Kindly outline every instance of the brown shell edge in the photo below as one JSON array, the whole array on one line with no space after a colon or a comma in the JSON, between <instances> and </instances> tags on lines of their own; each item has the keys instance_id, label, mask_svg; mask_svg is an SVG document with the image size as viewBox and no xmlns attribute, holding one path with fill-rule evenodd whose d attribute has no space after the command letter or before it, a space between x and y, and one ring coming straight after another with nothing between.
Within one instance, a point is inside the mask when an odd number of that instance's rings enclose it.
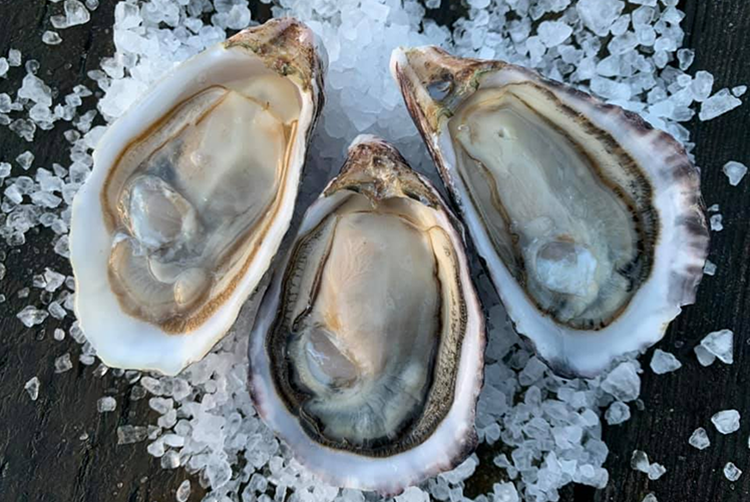
<instances>
[{"instance_id":1,"label":"brown shell edge","mask_svg":"<svg viewBox=\"0 0 750 502\"><path fill-rule=\"evenodd\" d=\"M251 51L262 60L267 67L282 76L297 79L303 90L311 94L314 110L311 126L308 130L308 142L324 104L324 77L325 69L318 52L323 48L317 46L315 36L311 29L297 19L290 17L272 19L261 25L243 30L224 42L224 48L241 47Z\"/></svg>"}]
</instances>

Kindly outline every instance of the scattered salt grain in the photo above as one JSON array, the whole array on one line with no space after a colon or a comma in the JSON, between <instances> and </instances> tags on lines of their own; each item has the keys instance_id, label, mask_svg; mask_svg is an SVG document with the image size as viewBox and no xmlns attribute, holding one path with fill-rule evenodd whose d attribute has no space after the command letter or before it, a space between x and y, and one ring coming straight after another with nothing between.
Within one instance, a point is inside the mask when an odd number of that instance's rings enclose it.
<instances>
[{"instance_id":1,"label":"scattered salt grain","mask_svg":"<svg viewBox=\"0 0 750 502\"><path fill-rule=\"evenodd\" d=\"M706 121L711 120L738 107L742 104L741 100L731 95L729 89L723 89L704 101L699 114L699 119L702 121Z\"/></svg>"},{"instance_id":2,"label":"scattered salt grain","mask_svg":"<svg viewBox=\"0 0 750 502\"><path fill-rule=\"evenodd\" d=\"M36 307L29 305L15 316L28 328L41 324L49 316L48 312L36 308Z\"/></svg>"},{"instance_id":3,"label":"scattered salt grain","mask_svg":"<svg viewBox=\"0 0 750 502\"><path fill-rule=\"evenodd\" d=\"M700 345L709 353L718 358L723 362L727 364L733 364L733 349L734 333L728 329L723 329L718 331L712 332L702 339Z\"/></svg>"},{"instance_id":4,"label":"scattered salt grain","mask_svg":"<svg viewBox=\"0 0 750 502\"><path fill-rule=\"evenodd\" d=\"M129 444L145 441L148 435L148 428L143 426L136 426L127 425L118 427L117 431L118 441L118 445Z\"/></svg>"},{"instance_id":5,"label":"scattered salt grain","mask_svg":"<svg viewBox=\"0 0 750 502\"><path fill-rule=\"evenodd\" d=\"M32 401L36 401L38 397L40 383L39 378L35 376L29 380L25 383L24 388L28 394Z\"/></svg>"},{"instance_id":6,"label":"scattered salt grain","mask_svg":"<svg viewBox=\"0 0 750 502\"><path fill-rule=\"evenodd\" d=\"M50 45L59 45L62 41L62 39L58 33L53 31L45 31L42 36L42 40L45 44Z\"/></svg>"},{"instance_id":7,"label":"scattered salt grain","mask_svg":"<svg viewBox=\"0 0 750 502\"><path fill-rule=\"evenodd\" d=\"M16 162L20 165L23 170L28 170L31 166L35 157L34 154L29 151L26 151L16 157Z\"/></svg>"},{"instance_id":8,"label":"scattered salt grain","mask_svg":"<svg viewBox=\"0 0 750 502\"><path fill-rule=\"evenodd\" d=\"M659 375L674 371L681 368L682 364L673 354L663 351L660 349L656 349L653 354L650 364L651 369L654 373Z\"/></svg>"},{"instance_id":9,"label":"scattered salt grain","mask_svg":"<svg viewBox=\"0 0 750 502\"><path fill-rule=\"evenodd\" d=\"M634 450L631 459L631 468L644 473L648 473L650 465L647 454L640 450Z\"/></svg>"},{"instance_id":10,"label":"scattered salt grain","mask_svg":"<svg viewBox=\"0 0 750 502\"><path fill-rule=\"evenodd\" d=\"M65 332L64 330L60 328L56 328L53 335L54 339L58 341L62 341L65 337Z\"/></svg>"},{"instance_id":11,"label":"scattered salt grain","mask_svg":"<svg viewBox=\"0 0 750 502\"><path fill-rule=\"evenodd\" d=\"M615 425L623 423L630 419L631 415L629 406L621 401L614 401L609 407L605 413L605 419L609 425Z\"/></svg>"},{"instance_id":12,"label":"scattered salt grain","mask_svg":"<svg viewBox=\"0 0 750 502\"><path fill-rule=\"evenodd\" d=\"M733 161L728 161L723 167L723 171L728 178L730 185L737 186L741 181L746 174L748 169L745 165L739 162Z\"/></svg>"},{"instance_id":13,"label":"scattered salt grain","mask_svg":"<svg viewBox=\"0 0 750 502\"><path fill-rule=\"evenodd\" d=\"M7 61L11 67L16 67L21 66L22 60L22 54L20 50L14 49L9 49Z\"/></svg>"},{"instance_id":14,"label":"scattered salt grain","mask_svg":"<svg viewBox=\"0 0 750 502\"><path fill-rule=\"evenodd\" d=\"M738 98L744 95L747 91L747 86L745 85L735 86L731 91L733 96L738 97Z\"/></svg>"},{"instance_id":15,"label":"scattered salt grain","mask_svg":"<svg viewBox=\"0 0 750 502\"><path fill-rule=\"evenodd\" d=\"M651 480L657 480L662 477L665 472L666 474L666 469L662 464L654 463L649 465L648 472L648 478Z\"/></svg>"},{"instance_id":16,"label":"scattered salt grain","mask_svg":"<svg viewBox=\"0 0 750 502\"><path fill-rule=\"evenodd\" d=\"M5 77L10 66L8 63L7 59L4 57L0 57L0 77Z\"/></svg>"},{"instance_id":17,"label":"scattered salt grain","mask_svg":"<svg viewBox=\"0 0 750 502\"><path fill-rule=\"evenodd\" d=\"M718 231L716 232L723 230L723 216L720 214L713 214L710 218L710 227L712 231Z\"/></svg>"},{"instance_id":18,"label":"scattered salt grain","mask_svg":"<svg viewBox=\"0 0 750 502\"><path fill-rule=\"evenodd\" d=\"M179 486L176 492L176 502L187 502L191 492L191 484L189 480L184 480Z\"/></svg>"},{"instance_id":19,"label":"scattered salt grain","mask_svg":"<svg viewBox=\"0 0 750 502\"><path fill-rule=\"evenodd\" d=\"M165 469L172 469L176 468L180 466L180 461L178 453L174 450L168 450L161 458L161 467Z\"/></svg>"},{"instance_id":20,"label":"scattered salt grain","mask_svg":"<svg viewBox=\"0 0 750 502\"><path fill-rule=\"evenodd\" d=\"M719 432L726 435L737 431L740 427L740 415L738 411L733 409L731 410L724 410L719 412L712 416L711 421Z\"/></svg>"},{"instance_id":21,"label":"scattered salt grain","mask_svg":"<svg viewBox=\"0 0 750 502\"><path fill-rule=\"evenodd\" d=\"M621 363L613 370L609 373L601 385L602 389L621 401L626 402L632 401L636 399L640 393L640 380L635 365L632 361L626 361Z\"/></svg>"},{"instance_id":22,"label":"scattered salt grain","mask_svg":"<svg viewBox=\"0 0 750 502\"><path fill-rule=\"evenodd\" d=\"M742 471L738 468L732 462L728 462L725 466L723 470L725 476L729 481L734 482L738 480L742 474Z\"/></svg>"},{"instance_id":23,"label":"scattered salt grain","mask_svg":"<svg viewBox=\"0 0 750 502\"><path fill-rule=\"evenodd\" d=\"M99 413L104 413L114 411L116 408L116 399L110 396L106 396L101 398L97 402L97 409Z\"/></svg>"},{"instance_id":24,"label":"scattered salt grain","mask_svg":"<svg viewBox=\"0 0 750 502\"><path fill-rule=\"evenodd\" d=\"M543 21L538 28L538 32L541 42L546 46L550 48L555 47L559 45L569 38L573 31L571 26L561 21Z\"/></svg>"},{"instance_id":25,"label":"scattered salt grain","mask_svg":"<svg viewBox=\"0 0 750 502\"><path fill-rule=\"evenodd\" d=\"M55 359L54 364L55 369L55 373L63 373L69 371L73 367L69 353L65 353L65 354Z\"/></svg>"},{"instance_id":26,"label":"scattered salt grain","mask_svg":"<svg viewBox=\"0 0 750 502\"><path fill-rule=\"evenodd\" d=\"M658 502L657 498L654 493L649 493L643 498L642 502Z\"/></svg>"},{"instance_id":27,"label":"scattered salt grain","mask_svg":"<svg viewBox=\"0 0 750 502\"><path fill-rule=\"evenodd\" d=\"M714 276L716 272L717 268L716 264L707 259L704 265L704 273L705 275Z\"/></svg>"},{"instance_id":28,"label":"scattered salt grain","mask_svg":"<svg viewBox=\"0 0 750 502\"><path fill-rule=\"evenodd\" d=\"M688 441L690 445L700 450L702 450L710 446L710 439L709 439L706 431L703 427L699 427L692 433Z\"/></svg>"}]
</instances>

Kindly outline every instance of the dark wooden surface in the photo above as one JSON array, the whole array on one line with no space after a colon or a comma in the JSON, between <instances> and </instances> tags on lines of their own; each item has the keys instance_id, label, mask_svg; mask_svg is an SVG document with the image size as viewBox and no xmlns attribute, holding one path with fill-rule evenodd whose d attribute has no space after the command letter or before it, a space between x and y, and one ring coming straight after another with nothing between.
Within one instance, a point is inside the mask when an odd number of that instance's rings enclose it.
<instances>
[{"instance_id":1,"label":"dark wooden surface","mask_svg":"<svg viewBox=\"0 0 750 502\"><path fill-rule=\"evenodd\" d=\"M717 275L703 280L696 305L685 309L659 346L679 356L684 368L662 377L645 370L641 396L646 410L633 409L633 417L627 424L605 428L604 435L611 452L607 464L611 483L602 491L570 486L561 491L563 502L638 502L652 490L661 502L737 502L750 499L750 396L750 368L743 363L750 358L748 268L750 178L731 188L720 168L728 159L750 164L750 106L746 105L709 123L690 123L698 163L703 169L703 191L707 204L720 203L726 229L713 235L710 259L718 265ZM157 414L148 408L147 400L130 401L127 381L109 374L99 378L77 361L78 347L68 338L60 343L51 337L57 321L48 320L42 329L25 329L14 316L24 305L38 303L38 289L27 299L16 298L18 290L31 284L31 277L48 266L69 274L69 264L50 251L51 231L28 234L25 247L12 249L0 241L0 249L7 251L7 276L0 284L0 291L9 298L0 308L0 502L84 501L139 502L172 501L178 484L187 476L183 470L162 471L158 460L146 454L145 444L116 445L116 428L123 424L144 425L156 422ZM49 17L62 11L62 3L54 4L44 0L0 0L0 55L15 47L41 63L40 75L64 96L79 82L93 87L85 75L113 52L111 27L115 0L102 0L90 23L61 31L64 43L54 48L41 43L41 34L50 27ZM717 88L750 82L750 9L745 0L683 0L679 5L686 13L687 45L696 49L696 60L691 70L706 69L715 75ZM30 146L4 127L0 128L0 161L9 161L28 148L36 155L35 166L47 166L66 157L67 145L60 126L51 131L38 131L35 143ZM726 327L735 331L735 364L702 368L691 353L693 345L710 331ZM632 450L644 449L652 459L666 466L668 473L655 482L629 468ZM722 437L710 425L711 414L726 408L737 408L744 416L741 430ZM708 430L713 445L700 453L687 444L688 436L700 425ZM25 71L12 67L7 79L0 79L0 92L15 92ZM53 360L67 351L73 356L73 369L61 375L54 375ZM119 405L114 413L98 414L95 402L103 395L116 396ZM747 472L734 484L725 479L721 469L730 460ZM38 401L32 403L22 385L34 375L42 382ZM478 487L490 486L497 472L483 468L472 482ZM442 23L450 23L462 9L454 7L430 14ZM193 500L201 500L197 479L192 478ZM94 106L94 98L85 98L84 108ZM651 352L641 360L646 369ZM58 323L67 329L70 318Z\"/></svg>"}]
</instances>

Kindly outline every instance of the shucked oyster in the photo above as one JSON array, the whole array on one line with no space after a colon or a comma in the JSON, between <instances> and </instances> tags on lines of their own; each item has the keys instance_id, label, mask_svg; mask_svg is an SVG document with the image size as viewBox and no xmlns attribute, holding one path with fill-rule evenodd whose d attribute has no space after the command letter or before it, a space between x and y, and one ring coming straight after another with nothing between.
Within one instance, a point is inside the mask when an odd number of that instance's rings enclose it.
<instances>
[{"instance_id":1,"label":"shucked oyster","mask_svg":"<svg viewBox=\"0 0 750 502\"><path fill-rule=\"evenodd\" d=\"M290 223L309 136L322 101L322 71L309 29L293 19L280 19L247 30L179 65L109 129L95 151L93 173L74 199L71 234L71 258L76 280L76 312L84 333L105 363L115 367L158 370L172 375L204 355L231 327L241 306L263 276Z\"/></svg>"},{"instance_id":2,"label":"shucked oyster","mask_svg":"<svg viewBox=\"0 0 750 502\"><path fill-rule=\"evenodd\" d=\"M474 412L482 381L485 336L481 309L470 278L462 238L433 186L410 169L395 149L374 137L359 137L351 147L344 167L306 214L292 248L264 296L250 340L250 387L259 416L290 446L298 460L331 484L391 494L460 463L475 447Z\"/></svg>"},{"instance_id":3,"label":"shucked oyster","mask_svg":"<svg viewBox=\"0 0 750 502\"><path fill-rule=\"evenodd\" d=\"M613 358L655 343L683 305L693 302L707 252L708 239L699 187L699 172L690 162L682 146L669 135L650 127L641 118L529 70L502 62L455 58L435 47L394 50L391 67L409 109L470 232L517 331L531 340L539 354L558 372L592 376L607 366Z\"/></svg>"}]
</instances>

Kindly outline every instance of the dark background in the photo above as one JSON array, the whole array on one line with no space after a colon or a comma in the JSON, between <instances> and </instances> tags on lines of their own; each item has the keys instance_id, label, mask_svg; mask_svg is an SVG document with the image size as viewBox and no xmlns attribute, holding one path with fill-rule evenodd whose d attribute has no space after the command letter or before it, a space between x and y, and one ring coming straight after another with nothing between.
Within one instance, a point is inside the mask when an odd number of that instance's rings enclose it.
<instances>
[{"instance_id":1,"label":"dark background","mask_svg":"<svg viewBox=\"0 0 750 502\"><path fill-rule=\"evenodd\" d=\"M660 502L733 502L750 499L750 405L750 367L744 368L745 357L750 357L748 271L750 175L737 187L731 187L721 169L726 161L737 160L750 165L750 106L745 105L708 123L689 122L698 166L702 167L703 192L707 205L720 202L725 229L712 235L711 260L719 266L716 275L704 279L695 305L685 309L658 346L677 355L684 367L675 372L657 377L648 368L642 376L643 412L632 406L633 418L621 426L604 427L604 438L611 451L606 464L611 480L603 491L574 485L562 489L562 502L640 502L648 492L654 492ZM17 290L29 286L33 275L45 265L69 274L69 264L50 250L51 232L28 232L26 246L11 249L2 241L8 272L0 287L8 299L0 308L0 501L55 501L172 502L177 487L187 475L184 470L166 471L146 451L146 443L116 445L116 429L119 425L156 423L158 415L148 407L147 400L130 401L127 380L108 374L101 378L93 377L94 366L86 367L77 361L78 350L68 338L62 343L51 338L58 321L49 318L42 329L25 329L14 315L26 304L39 304L33 287L29 299L17 299ZM86 72L98 68L100 59L114 54L111 28L116 0L103 0L89 23L60 31L64 41L59 47L42 44L40 35L50 27L49 16L61 13L63 3L53 4L46 0L0 0L0 55L15 47L41 63L40 77L66 95L79 82L93 89L95 84L86 77ZM685 46L696 49L696 60L689 71L707 70L716 77L715 89L750 83L750 6L746 0L681 0L679 7L688 15L682 24L687 34ZM10 162L28 148L36 155L35 165L47 166L66 157L68 145L62 134L64 127L38 132L32 146L4 127L0 127L0 161ZM691 348L708 332L727 327L735 332L735 363L730 366L719 363L705 369L697 363ZM503 474L492 464L494 452L486 445L478 450L483 463L467 485L467 495L488 491ZM634 449L646 450L651 460L664 464L668 472L656 482L630 468L630 457ZM738 409L744 418L740 431L725 437L718 434L709 421L714 412L730 408ZM465 12L459 2L443 1L444 8L427 14L448 26ZM699 426L707 428L713 445L701 452L688 445L688 436ZM6 79L0 79L0 91L14 95L25 72L22 68L11 68ZM54 375L54 359L70 350L74 369L62 375ZM117 397L117 411L99 415L95 402L105 394ZM42 383L38 401L32 403L22 386L35 374ZM728 481L721 470L729 460L746 472L736 484ZM263 22L271 15L267 5L252 7L254 19ZM203 498L197 479L193 478L191 502ZM85 98L81 112L95 105L95 98ZM641 362L647 368L651 350ZM68 329L71 316L60 325Z\"/></svg>"}]
</instances>

